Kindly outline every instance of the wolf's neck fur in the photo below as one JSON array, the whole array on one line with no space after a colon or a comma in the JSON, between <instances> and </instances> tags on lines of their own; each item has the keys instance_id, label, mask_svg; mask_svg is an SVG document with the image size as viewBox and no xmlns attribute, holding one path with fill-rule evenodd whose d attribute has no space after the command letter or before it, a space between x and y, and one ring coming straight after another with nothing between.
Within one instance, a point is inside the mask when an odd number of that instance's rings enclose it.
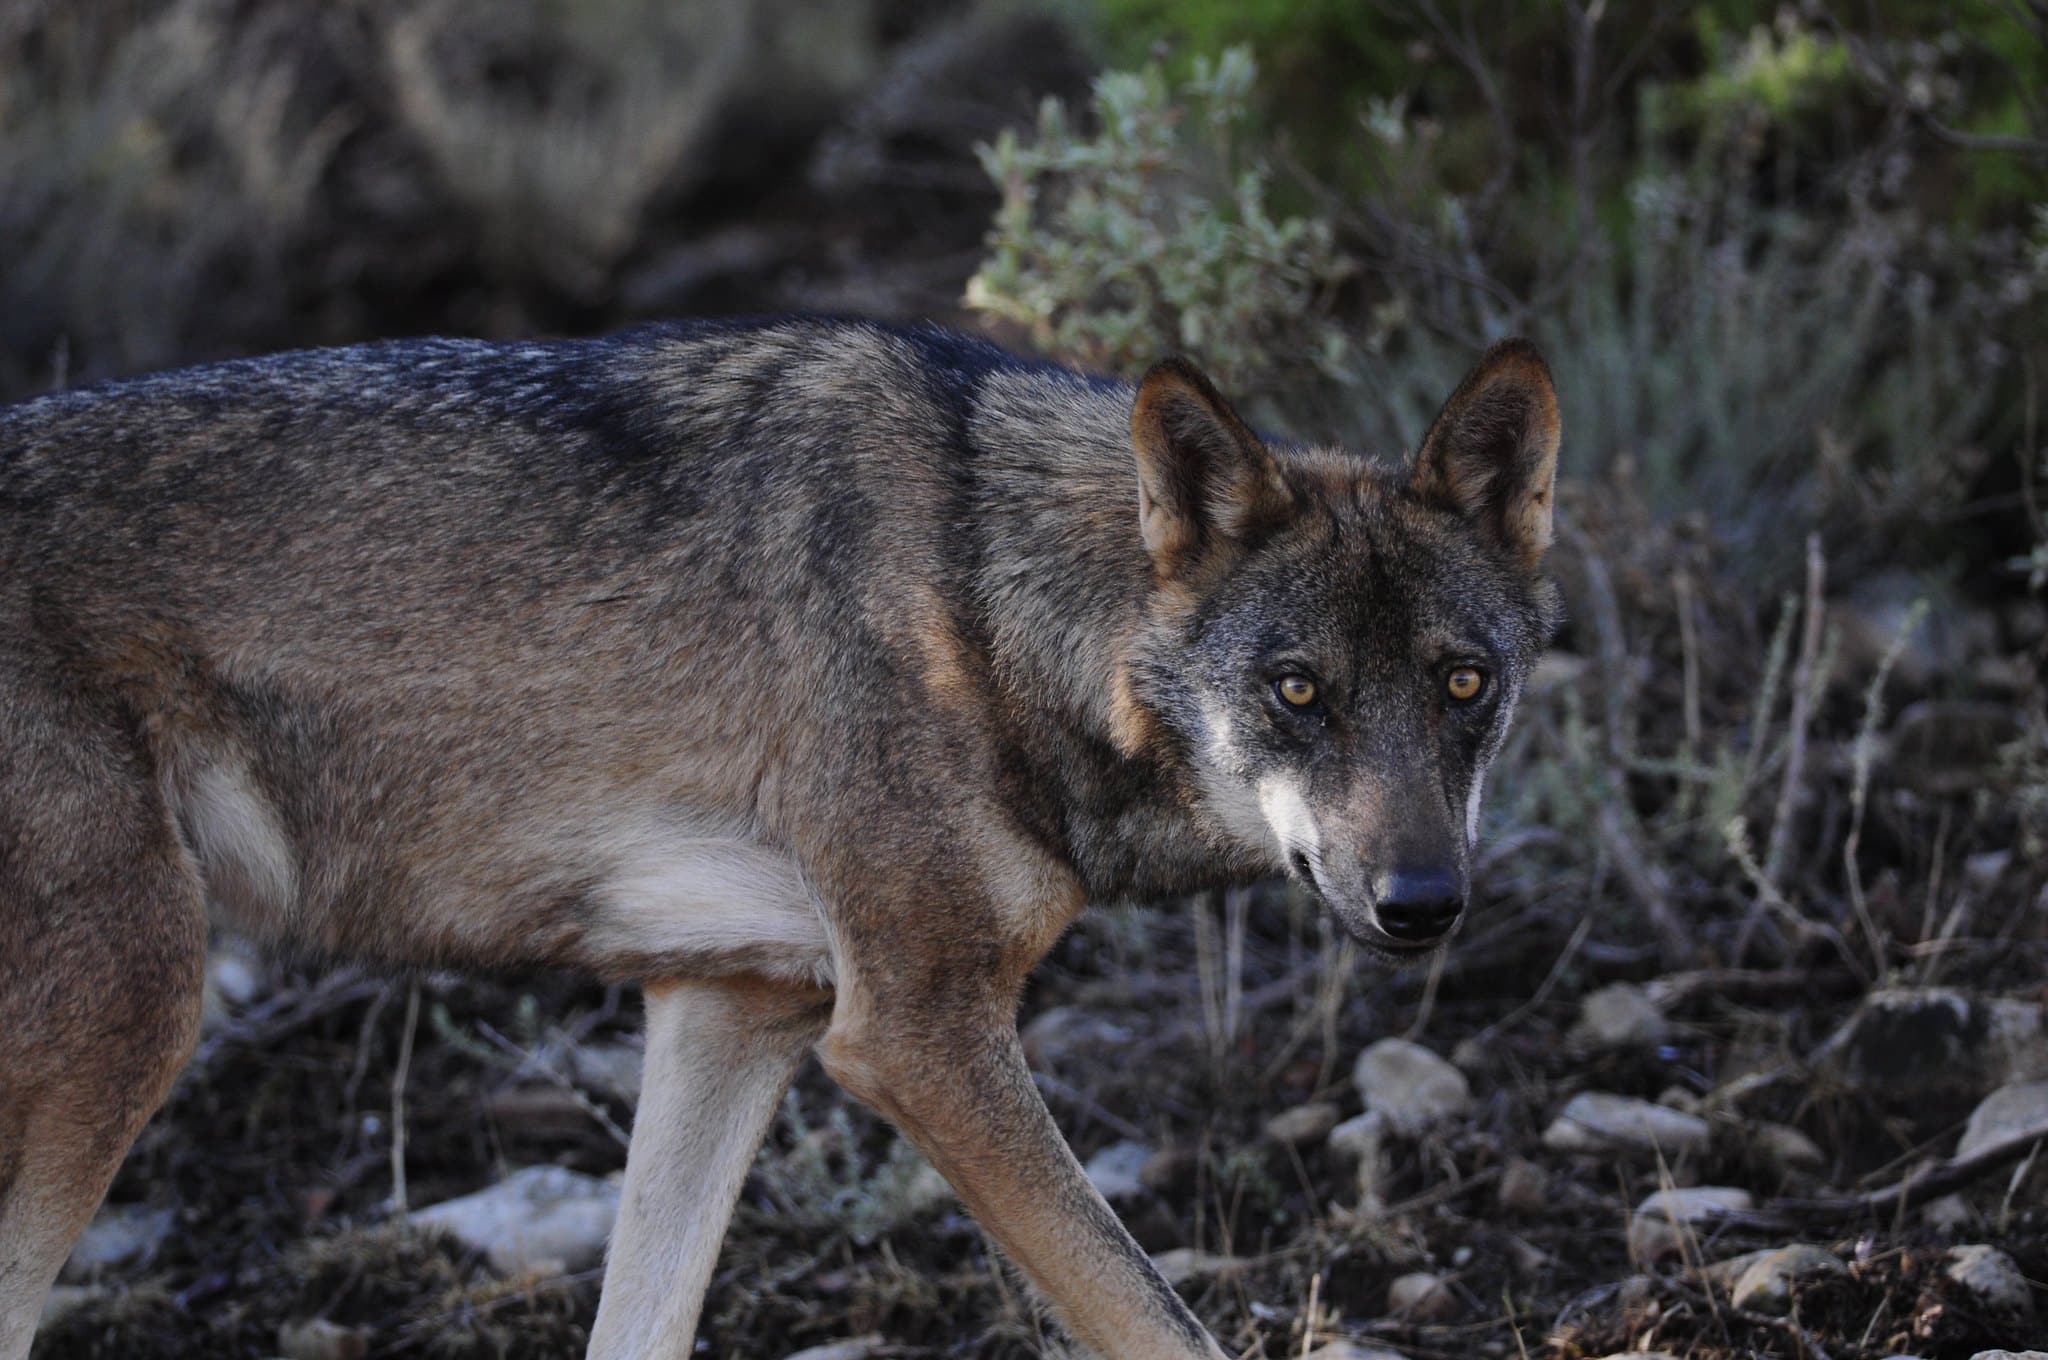
<instances>
[{"instance_id":1,"label":"wolf's neck fur","mask_svg":"<svg viewBox=\"0 0 2048 1360\"><path fill-rule=\"evenodd\" d=\"M1147 633L1159 627L1161 589L1140 532L1137 474L1128 431L1131 389L1089 384L1066 375L1027 369L994 374L983 386L971 420L979 559L975 594L998 682L1023 711L1020 736L1053 784L1061 837L1096 896L1156 895L1255 877L1266 869L1254 854L1223 839L1201 804L1176 735L1161 714L1157 682L1142 665Z\"/></svg>"}]
</instances>

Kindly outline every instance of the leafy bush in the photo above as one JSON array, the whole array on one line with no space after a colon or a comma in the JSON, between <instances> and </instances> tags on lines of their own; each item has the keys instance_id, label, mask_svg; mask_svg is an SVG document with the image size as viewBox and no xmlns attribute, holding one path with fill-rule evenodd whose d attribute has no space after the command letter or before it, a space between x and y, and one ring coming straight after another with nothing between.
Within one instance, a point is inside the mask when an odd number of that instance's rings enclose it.
<instances>
[{"instance_id":1,"label":"leafy bush","mask_svg":"<svg viewBox=\"0 0 2048 1360\"><path fill-rule=\"evenodd\" d=\"M1031 142L1007 132L981 151L984 165L1003 193L985 261L966 289L970 306L1027 327L1036 343L1091 364L1129 372L1176 348L1195 354L1246 391L1303 369L1334 377L1346 372L1350 345L1330 313L1335 291L1351 270L1326 219L1275 215L1267 201L1272 165L1245 144L1248 96L1257 71L1246 49L1231 49L1175 88L1159 66L1102 76L1094 88L1092 132L1082 132L1060 100L1047 99Z\"/></svg>"}]
</instances>

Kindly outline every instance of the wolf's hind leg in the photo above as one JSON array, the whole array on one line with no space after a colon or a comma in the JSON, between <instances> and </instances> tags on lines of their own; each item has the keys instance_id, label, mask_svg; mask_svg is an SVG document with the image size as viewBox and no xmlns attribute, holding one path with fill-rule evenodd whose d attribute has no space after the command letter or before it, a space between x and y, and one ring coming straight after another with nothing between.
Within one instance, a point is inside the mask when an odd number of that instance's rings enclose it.
<instances>
[{"instance_id":1,"label":"wolf's hind leg","mask_svg":"<svg viewBox=\"0 0 2048 1360\"><path fill-rule=\"evenodd\" d=\"M678 1360L691 1355L698 1317L733 1205L778 1103L798 1063L824 1029L829 1015L829 995L738 981L650 984L646 991L646 1057L641 1096L632 1132L620 1214L612 1240L599 1309L588 1353L595 1360Z\"/></svg>"},{"instance_id":2,"label":"wolf's hind leg","mask_svg":"<svg viewBox=\"0 0 2048 1360\"><path fill-rule=\"evenodd\" d=\"M46 1295L77 1237L93 1215L135 1137L165 1098L196 1037L204 973L205 921L201 887L167 823L136 807L155 844L141 855L109 856L90 866L51 853L50 839L24 839L24 821L0 800L0 1360L25 1357Z\"/></svg>"}]
</instances>

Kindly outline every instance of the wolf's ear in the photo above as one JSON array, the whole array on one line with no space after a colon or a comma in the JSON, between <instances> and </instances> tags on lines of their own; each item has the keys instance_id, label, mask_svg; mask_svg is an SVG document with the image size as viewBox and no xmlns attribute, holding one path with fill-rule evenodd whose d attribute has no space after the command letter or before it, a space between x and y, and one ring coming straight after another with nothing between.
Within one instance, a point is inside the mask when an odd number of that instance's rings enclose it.
<instances>
[{"instance_id":1,"label":"wolf's ear","mask_svg":"<svg viewBox=\"0 0 2048 1360\"><path fill-rule=\"evenodd\" d=\"M1274 460L1255 433L1236 414L1200 370L1184 359L1169 358L1153 366L1139 385L1131 415L1131 432L1139 483L1140 528L1160 576L1172 576L1217 546L1247 541L1286 518L1293 500Z\"/></svg>"},{"instance_id":2,"label":"wolf's ear","mask_svg":"<svg viewBox=\"0 0 2048 1360\"><path fill-rule=\"evenodd\" d=\"M1548 367L1528 340L1510 339L1493 345L1448 401L1426 434L1412 473L1411 485L1424 500L1461 514L1526 570L1536 572L1553 537L1553 493L1560 429L1558 406Z\"/></svg>"}]
</instances>

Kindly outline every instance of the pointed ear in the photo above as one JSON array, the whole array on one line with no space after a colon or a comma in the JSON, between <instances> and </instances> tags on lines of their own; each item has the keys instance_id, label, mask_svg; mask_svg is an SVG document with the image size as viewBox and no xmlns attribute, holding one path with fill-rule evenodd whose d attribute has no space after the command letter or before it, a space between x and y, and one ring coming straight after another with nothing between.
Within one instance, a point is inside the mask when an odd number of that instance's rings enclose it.
<instances>
[{"instance_id":1,"label":"pointed ear","mask_svg":"<svg viewBox=\"0 0 2048 1360\"><path fill-rule=\"evenodd\" d=\"M1411 476L1411 486L1424 500L1462 515L1526 571L1536 572L1553 537L1553 494L1560 426L1557 402L1548 367L1529 341L1511 338L1492 346L1447 402L1425 437Z\"/></svg>"},{"instance_id":2,"label":"pointed ear","mask_svg":"<svg viewBox=\"0 0 2048 1360\"><path fill-rule=\"evenodd\" d=\"M1287 518L1293 500L1274 460L1256 434L1236 414L1199 369L1184 359L1169 358L1153 366L1139 385L1131 416L1131 433L1139 483L1140 528L1160 576L1173 576L1221 545L1246 542Z\"/></svg>"}]
</instances>

